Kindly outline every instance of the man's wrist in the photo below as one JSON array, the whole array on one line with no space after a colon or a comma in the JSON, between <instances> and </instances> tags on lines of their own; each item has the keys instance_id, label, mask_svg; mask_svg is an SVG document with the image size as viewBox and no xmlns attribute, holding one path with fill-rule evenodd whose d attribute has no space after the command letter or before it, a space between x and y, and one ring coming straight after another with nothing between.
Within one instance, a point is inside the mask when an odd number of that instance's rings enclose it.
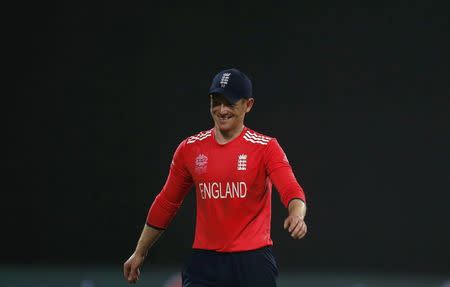
<instances>
[{"instance_id":1,"label":"man's wrist","mask_svg":"<svg viewBox=\"0 0 450 287\"><path fill-rule=\"evenodd\" d=\"M148 250L143 250L140 248L136 248L135 252L134 252L136 256L138 256L144 258L147 256Z\"/></svg>"},{"instance_id":2,"label":"man's wrist","mask_svg":"<svg viewBox=\"0 0 450 287\"><path fill-rule=\"evenodd\" d=\"M306 206L304 202L299 198L293 198L289 203L288 208L288 212L290 216L299 216L303 221L305 216L306 210Z\"/></svg>"}]
</instances>

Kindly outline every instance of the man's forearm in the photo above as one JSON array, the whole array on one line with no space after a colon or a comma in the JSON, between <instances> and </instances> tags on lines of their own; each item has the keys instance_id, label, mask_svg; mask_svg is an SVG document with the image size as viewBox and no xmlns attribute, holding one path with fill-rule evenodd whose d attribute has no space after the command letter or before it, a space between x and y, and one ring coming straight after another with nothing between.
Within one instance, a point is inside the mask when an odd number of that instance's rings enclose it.
<instances>
[{"instance_id":1,"label":"man's forearm","mask_svg":"<svg viewBox=\"0 0 450 287\"><path fill-rule=\"evenodd\" d=\"M302 200L298 199L294 199L290 201L288 208L289 215L293 215L298 216L303 220L305 218L306 212L306 205Z\"/></svg>"},{"instance_id":2,"label":"man's forearm","mask_svg":"<svg viewBox=\"0 0 450 287\"><path fill-rule=\"evenodd\" d=\"M164 231L165 230L159 230L151 227L147 225L145 225L142 232L137 244L135 252L137 254L144 257L146 256L148 251L151 247L157 240Z\"/></svg>"}]
</instances>

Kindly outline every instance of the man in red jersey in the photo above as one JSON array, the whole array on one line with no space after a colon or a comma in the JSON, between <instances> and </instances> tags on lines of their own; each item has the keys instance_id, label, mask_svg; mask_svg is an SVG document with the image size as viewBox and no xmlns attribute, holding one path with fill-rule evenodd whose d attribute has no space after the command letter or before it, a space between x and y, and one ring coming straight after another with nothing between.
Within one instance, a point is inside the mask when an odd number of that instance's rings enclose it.
<instances>
[{"instance_id":1,"label":"man in red jersey","mask_svg":"<svg viewBox=\"0 0 450 287\"><path fill-rule=\"evenodd\" d=\"M195 235L191 257L182 273L183 286L275 286L278 273L277 265L271 251L272 241L270 236L271 202L272 182L276 186L283 204L288 209L288 215L284 222L284 227L294 239L300 239L307 233L307 227L304 221L306 211L305 196L293 173L285 154L275 138L266 136L247 128L244 124L245 115L251 110L254 103L251 81L245 74L236 69L229 69L220 72L214 77L209 91L211 115L214 121L214 127L187 138L181 142L174 154L167 180L162 190L156 197L148 212L147 220L134 252L124 264L124 276L128 282L134 283L138 280L141 266L149 250L172 220L187 193L195 186L197 211Z\"/></svg>"}]
</instances>

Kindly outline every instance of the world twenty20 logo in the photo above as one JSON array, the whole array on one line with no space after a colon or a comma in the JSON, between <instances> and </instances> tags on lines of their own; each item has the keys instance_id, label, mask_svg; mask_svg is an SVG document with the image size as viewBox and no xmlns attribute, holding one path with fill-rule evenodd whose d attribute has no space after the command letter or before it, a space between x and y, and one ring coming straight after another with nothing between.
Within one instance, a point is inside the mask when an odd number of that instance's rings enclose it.
<instances>
[{"instance_id":1,"label":"world twenty20 logo","mask_svg":"<svg viewBox=\"0 0 450 287\"><path fill-rule=\"evenodd\" d=\"M195 169L197 173L203 173L206 171L208 159L204 154L200 154L196 157L195 162Z\"/></svg>"}]
</instances>

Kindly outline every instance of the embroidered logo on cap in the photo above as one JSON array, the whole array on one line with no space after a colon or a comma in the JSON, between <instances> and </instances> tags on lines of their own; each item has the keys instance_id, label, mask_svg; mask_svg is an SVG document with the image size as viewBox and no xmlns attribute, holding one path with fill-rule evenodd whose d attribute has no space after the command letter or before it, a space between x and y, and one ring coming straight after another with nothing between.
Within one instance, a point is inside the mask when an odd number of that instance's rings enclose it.
<instances>
[{"instance_id":1,"label":"embroidered logo on cap","mask_svg":"<svg viewBox=\"0 0 450 287\"><path fill-rule=\"evenodd\" d=\"M222 77L220 81L220 84L223 89L228 83L229 78L231 74L232 73L223 73Z\"/></svg>"}]
</instances>

